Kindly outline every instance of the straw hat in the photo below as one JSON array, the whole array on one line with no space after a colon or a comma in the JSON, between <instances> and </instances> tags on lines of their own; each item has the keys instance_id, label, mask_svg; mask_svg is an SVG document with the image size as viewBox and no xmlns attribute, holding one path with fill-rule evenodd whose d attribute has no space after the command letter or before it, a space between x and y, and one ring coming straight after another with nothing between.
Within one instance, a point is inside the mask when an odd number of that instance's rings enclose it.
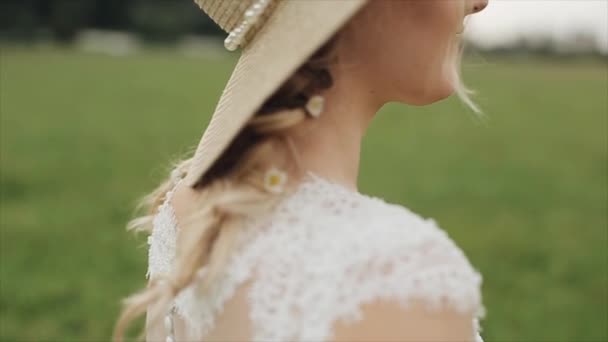
<instances>
[{"instance_id":1,"label":"straw hat","mask_svg":"<svg viewBox=\"0 0 608 342\"><path fill-rule=\"evenodd\" d=\"M369 0L194 0L205 13L229 35L225 41L225 47L229 50L241 49L241 54L230 78L220 98L211 120L201 139L184 180L192 188L204 175L243 127L265 101L301 65Z\"/></svg>"}]
</instances>

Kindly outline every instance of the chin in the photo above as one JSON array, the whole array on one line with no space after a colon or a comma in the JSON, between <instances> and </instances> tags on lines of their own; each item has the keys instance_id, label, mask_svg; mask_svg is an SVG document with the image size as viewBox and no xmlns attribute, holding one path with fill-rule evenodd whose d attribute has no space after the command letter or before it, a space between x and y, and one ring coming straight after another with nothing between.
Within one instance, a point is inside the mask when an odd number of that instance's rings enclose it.
<instances>
[{"instance_id":1,"label":"chin","mask_svg":"<svg viewBox=\"0 0 608 342\"><path fill-rule=\"evenodd\" d=\"M455 90L455 88L452 82L450 81L446 81L448 82L444 82L443 86L438 89L436 93L437 93L436 98L434 102L442 100L447 98L454 94Z\"/></svg>"},{"instance_id":2,"label":"chin","mask_svg":"<svg viewBox=\"0 0 608 342\"><path fill-rule=\"evenodd\" d=\"M446 99L456 92L452 82L444 80L434 83L434 87L431 89L426 89L425 91L421 92L412 100L406 102L409 104L419 106L428 105Z\"/></svg>"},{"instance_id":3,"label":"chin","mask_svg":"<svg viewBox=\"0 0 608 342\"><path fill-rule=\"evenodd\" d=\"M436 87L433 91L433 98L431 103L439 101L447 98L454 94L456 90L454 80L449 76L449 72L445 72L441 78L439 78L437 82L435 82Z\"/></svg>"}]
</instances>

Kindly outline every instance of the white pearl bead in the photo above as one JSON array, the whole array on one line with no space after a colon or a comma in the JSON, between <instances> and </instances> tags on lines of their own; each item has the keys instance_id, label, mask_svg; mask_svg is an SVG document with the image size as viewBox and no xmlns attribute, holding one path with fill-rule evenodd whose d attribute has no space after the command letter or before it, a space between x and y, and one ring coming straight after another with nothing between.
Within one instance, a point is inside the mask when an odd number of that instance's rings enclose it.
<instances>
[{"instance_id":1,"label":"white pearl bead","mask_svg":"<svg viewBox=\"0 0 608 342\"><path fill-rule=\"evenodd\" d=\"M230 51L234 51L241 44L250 28L257 23L261 16L263 12L268 6L272 0L257 0L257 2L255 3L246 10L243 16L241 23L235 28L231 31L229 35L224 42L224 47Z\"/></svg>"},{"instance_id":2,"label":"white pearl bead","mask_svg":"<svg viewBox=\"0 0 608 342\"><path fill-rule=\"evenodd\" d=\"M236 46L235 46L231 44L225 44L225 48L229 51L234 51L236 50Z\"/></svg>"},{"instance_id":3,"label":"white pearl bead","mask_svg":"<svg viewBox=\"0 0 608 342\"><path fill-rule=\"evenodd\" d=\"M165 340L167 342L175 342L173 337L171 336L167 336Z\"/></svg>"}]
</instances>

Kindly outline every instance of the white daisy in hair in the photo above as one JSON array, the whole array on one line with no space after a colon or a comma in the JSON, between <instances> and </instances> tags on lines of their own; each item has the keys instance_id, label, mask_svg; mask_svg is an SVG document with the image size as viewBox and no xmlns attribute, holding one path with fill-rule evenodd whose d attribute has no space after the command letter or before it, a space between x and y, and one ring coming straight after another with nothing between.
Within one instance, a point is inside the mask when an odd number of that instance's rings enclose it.
<instances>
[{"instance_id":1,"label":"white daisy in hair","mask_svg":"<svg viewBox=\"0 0 608 342\"><path fill-rule=\"evenodd\" d=\"M277 168L273 166L267 170L264 176L264 186L265 190L271 193L279 194L283 192L287 181L287 173L284 171Z\"/></svg>"}]
</instances>

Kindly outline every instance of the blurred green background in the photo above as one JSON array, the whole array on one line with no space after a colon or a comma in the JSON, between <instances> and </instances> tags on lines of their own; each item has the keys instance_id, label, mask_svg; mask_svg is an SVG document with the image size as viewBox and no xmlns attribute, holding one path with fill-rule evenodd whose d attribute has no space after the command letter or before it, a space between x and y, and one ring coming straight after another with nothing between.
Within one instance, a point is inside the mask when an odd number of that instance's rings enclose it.
<instances>
[{"instance_id":1,"label":"blurred green background","mask_svg":"<svg viewBox=\"0 0 608 342\"><path fill-rule=\"evenodd\" d=\"M359 190L408 207L426 217L432 217L448 232L484 276L483 295L488 314L482 324L485 341L607 341L607 262L607 158L608 68L604 59L511 58L490 56L465 60L464 73L467 84L478 91L477 101L487 114L486 124L478 122L455 97L423 108L391 103L382 109L365 139ZM119 310L119 300L144 285L147 263L145 237L125 232L125 224L132 216L135 201L165 176L169 161L178 158L197 143L234 64L233 54L188 56L171 49L147 48L120 58L68 48L33 46L4 46L1 51L0 94L1 105L0 128L0 224L0 341L108 341Z\"/></svg>"}]
</instances>

